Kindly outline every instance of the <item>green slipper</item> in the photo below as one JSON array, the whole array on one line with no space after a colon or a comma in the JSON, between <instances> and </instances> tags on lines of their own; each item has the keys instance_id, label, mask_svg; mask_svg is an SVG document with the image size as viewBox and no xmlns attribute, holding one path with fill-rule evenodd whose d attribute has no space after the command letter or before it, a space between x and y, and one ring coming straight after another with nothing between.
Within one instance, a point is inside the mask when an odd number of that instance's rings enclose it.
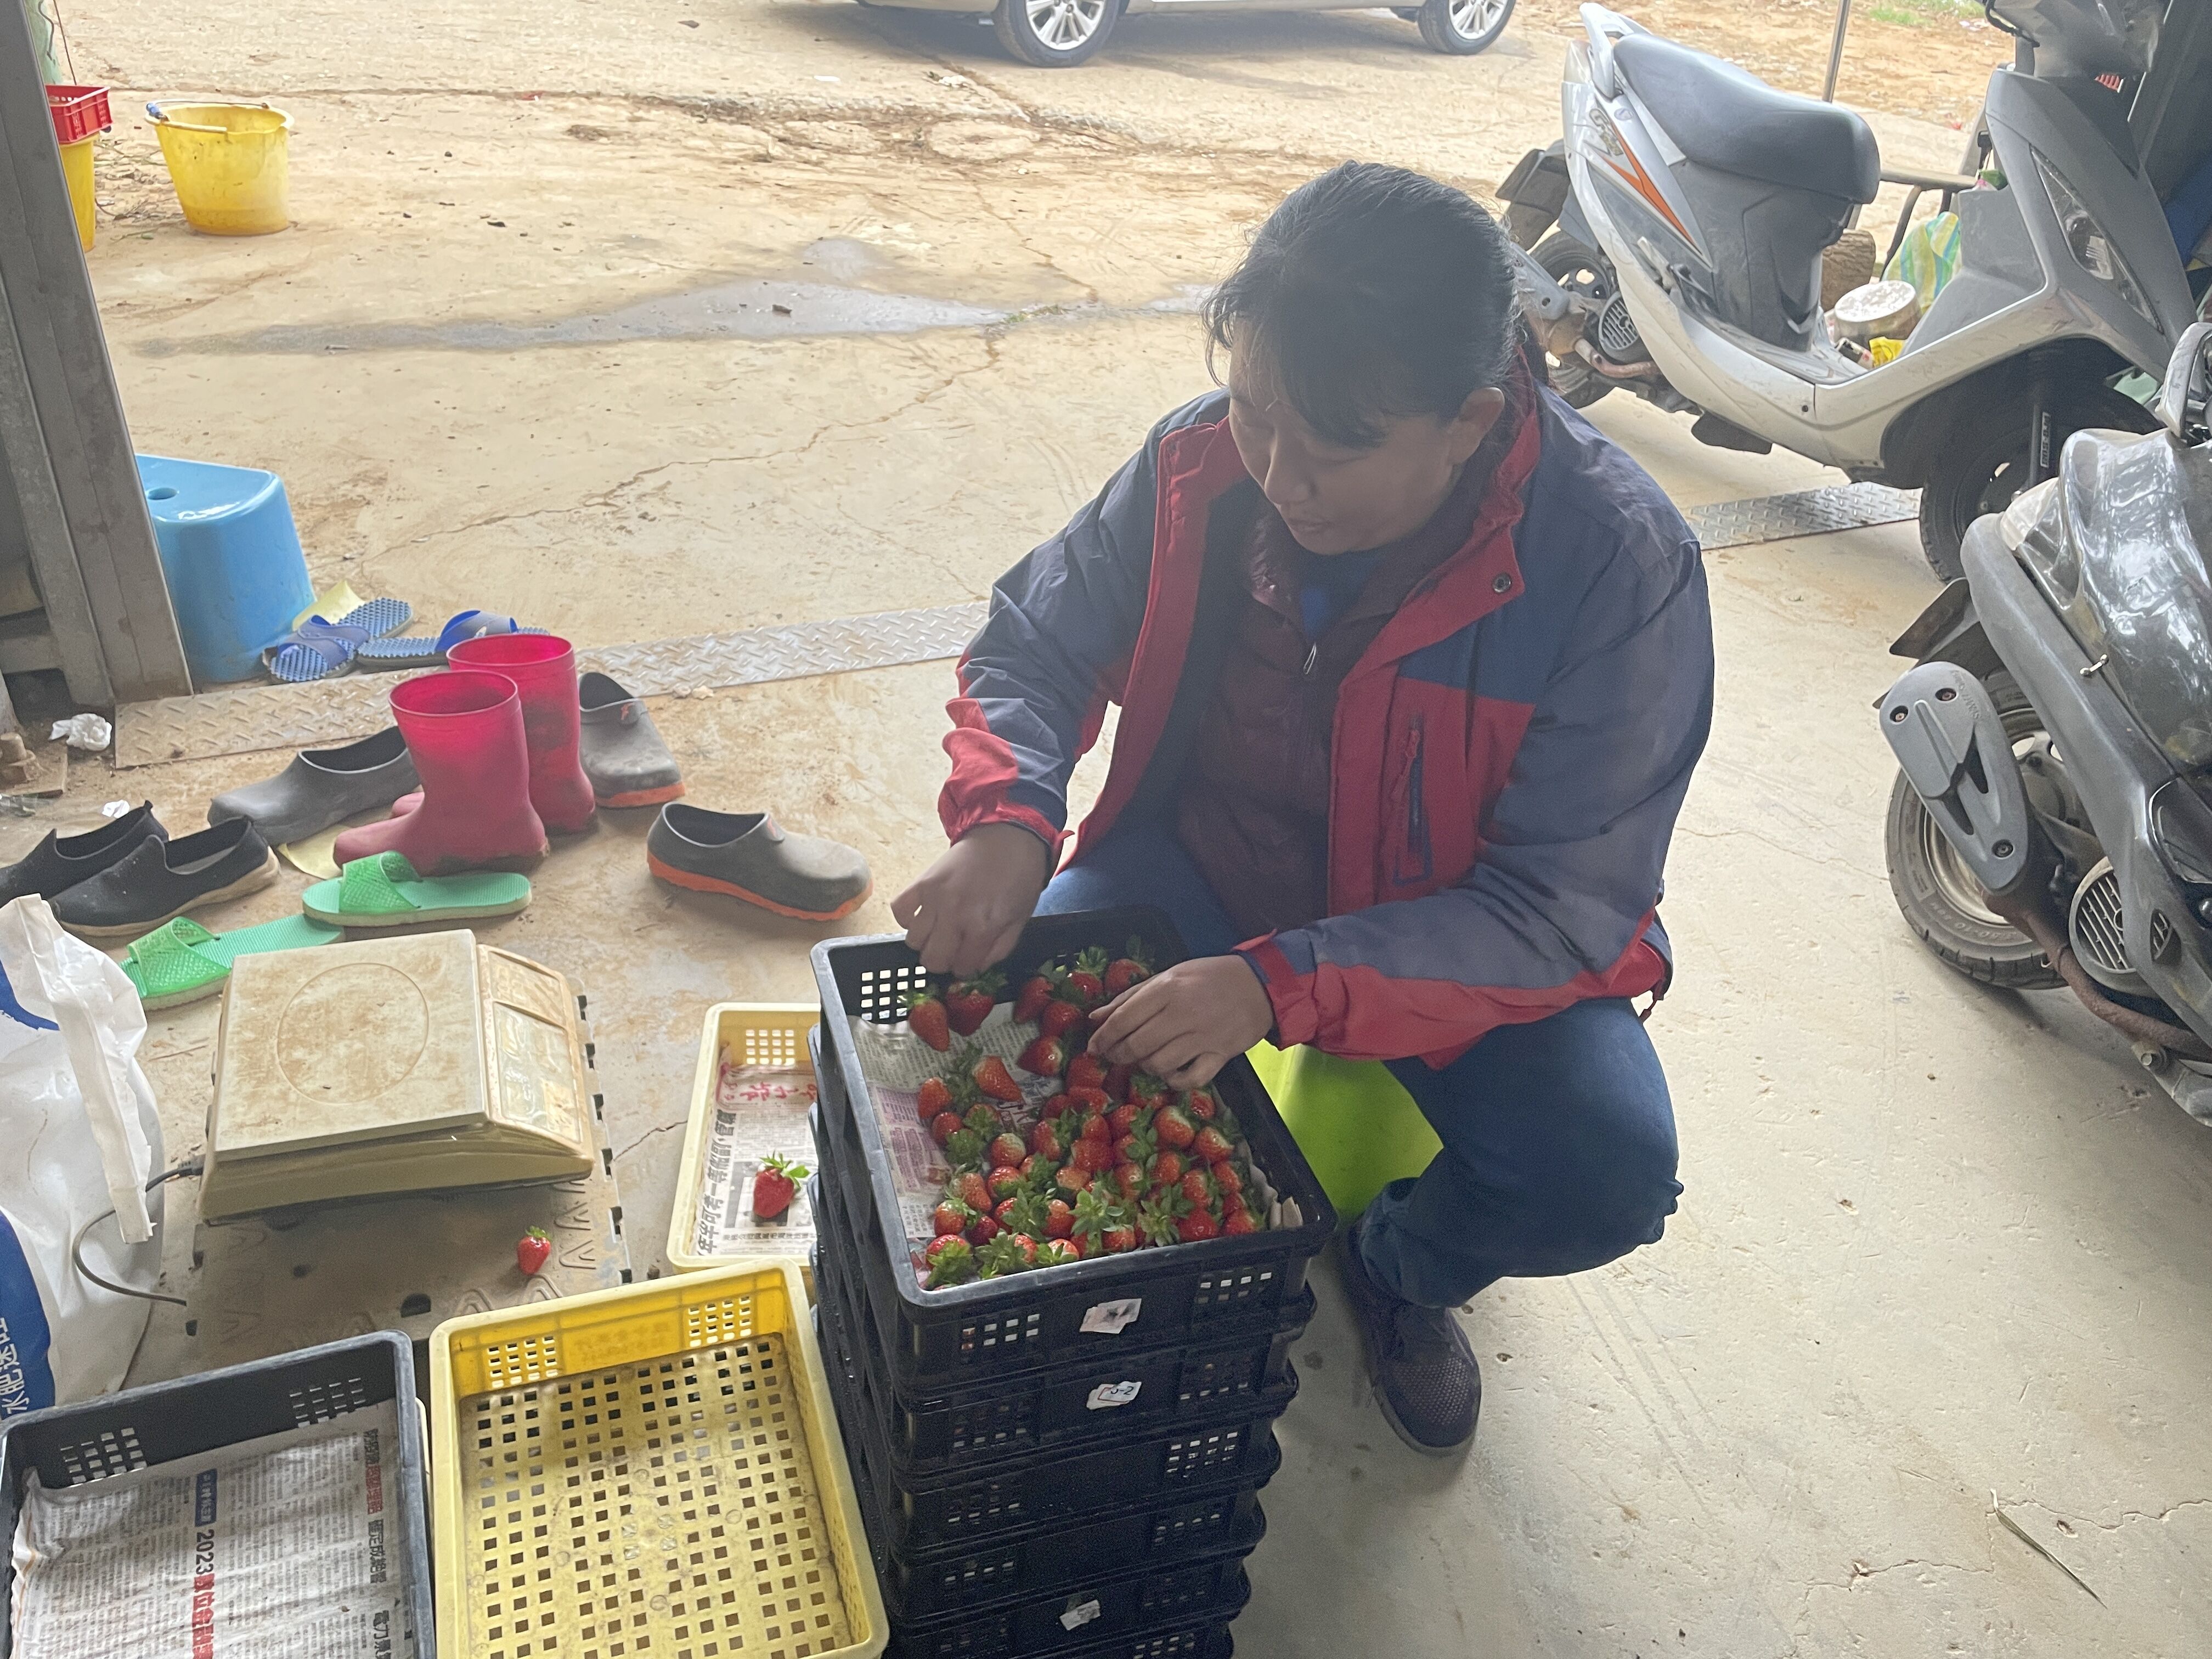
<instances>
[{"instance_id":1,"label":"green slipper","mask_svg":"<svg viewBox=\"0 0 2212 1659\"><path fill-rule=\"evenodd\" d=\"M339 878L311 885L301 896L307 917L349 928L371 928L501 916L521 911L532 900L529 878L520 874L489 872L422 878L403 854L388 852L343 865Z\"/></svg>"},{"instance_id":2,"label":"green slipper","mask_svg":"<svg viewBox=\"0 0 2212 1659\"><path fill-rule=\"evenodd\" d=\"M297 915L218 936L187 917L179 917L131 944L122 965L149 1012L185 1005L216 994L230 975L234 960L244 956L325 945L342 939L342 929Z\"/></svg>"}]
</instances>

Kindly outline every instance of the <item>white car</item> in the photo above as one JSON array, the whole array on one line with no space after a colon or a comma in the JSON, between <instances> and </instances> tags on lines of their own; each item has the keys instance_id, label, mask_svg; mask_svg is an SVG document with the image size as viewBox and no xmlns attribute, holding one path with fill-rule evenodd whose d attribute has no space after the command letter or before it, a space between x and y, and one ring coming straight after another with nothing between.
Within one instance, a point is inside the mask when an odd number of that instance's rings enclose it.
<instances>
[{"instance_id":1,"label":"white car","mask_svg":"<svg viewBox=\"0 0 2212 1659\"><path fill-rule=\"evenodd\" d=\"M1072 67L1087 60L1103 46L1121 15L1191 11L1267 11L1374 9L1358 0L860 0L865 4L991 16L1001 44L1016 58L1040 67ZM1420 6L1389 8L1400 17L1418 24L1423 40L1433 50L1450 54L1471 54L1483 51L1498 40L1512 13L1516 0L1426 0Z\"/></svg>"}]
</instances>

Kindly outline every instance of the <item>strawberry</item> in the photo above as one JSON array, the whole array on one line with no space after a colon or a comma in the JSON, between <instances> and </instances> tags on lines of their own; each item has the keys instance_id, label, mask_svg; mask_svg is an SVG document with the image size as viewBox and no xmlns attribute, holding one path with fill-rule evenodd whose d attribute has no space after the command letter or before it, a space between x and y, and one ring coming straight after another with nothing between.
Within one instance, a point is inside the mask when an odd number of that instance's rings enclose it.
<instances>
[{"instance_id":1,"label":"strawberry","mask_svg":"<svg viewBox=\"0 0 2212 1659\"><path fill-rule=\"evenodd\" d=\"M949 1110L939 1114L932 1120L930 1127L933 1139L941 1146L947 1144L951 1135L962 1130L963 1127L961 1118L957 1113Z\"/></svg>"},{"instance_id":2,"label":"strawberry","mask_svg":"<svg viewBox=\"0 0 2212 1659\"><path fill-rule=\"evenodd\" d=\"M1184 1175L1180 1184L1180 1189L1186 1200L1195 1208L1212 1209L1215 1201L1215 1190L1209 1177L1204 1170L1194 1167Z\"/></svg>"},{"instance_id":3,"label":"strawberry","mask_svg":"<svg viewBox=\"0 0 2212 1659\"><path fill-rule=\"evenodd\" d=\"M988 1150L990 1161L994 1167L1018 1167L1027 1154L1026 1145L1019 1135L1011 1131L1002 1131L991 1141Z\"/></svg>"},{"instance_id":4,"label":"strawberry","mask_svg":"<svg viewBox=\"0 0 2212 1659\"><path fill-rule=\"evenodd\" d=\"M1071 1238L1056 1237L1039 1244L1036 1250L1036 1267L1041 1267L1071 1264L1082 1259L1080 1248Z\"/></svg>"},{"instance_id":5,"label":"strawberry","mask_svg":"<svg viewBox=\"0 0 2212 1659\"><path fill-rule=\"evenodd\" d=\"M515 1254L518 1269L526 1276L534 1276L541 1271L551 1255L552 1246L550 1236L543 1228L532 1227L516 1243Z\"/></svg>"},{"instance_id":6,"label":"strawberry","mask_svg":"<svg viewBox=\"0 0 2212 1659\"><path fill-rule=\"evenodd\" d=\"M1261 1225L1249 1208L1239 1200L1227 1204L1220 1231L1225 1236L1244 1236L1261 1230Z\"/></svg>"},{"instance_id":7,"label":"strawberry","mask_svg":"<svg viewBox=\"0 0 2212 1659\"><path fill-rule=\"evenodd\" d=\"M1029 1143L1034 1156L1056 1164L1065 1158L1067 1150L1058 1133L1056 1120L1042 1119L1031 1128Z\"/></svg>"},{"instance_id":8,"label":"strawberry","mask_svg":"<svg viewBox=\"0 0 2212 1659\"><path fill-rule=\"evenodd\" d=\"M1113 1106L1107 1115L1107 1121L1111 1133L1117 1141L1134 1130L1140 1110L1134 1103L1124 1101Z\"/></svg>"},{"instance_id":9,"label":"strawberry","mask_svg":"<svg viewBox=\"0 0 2212 1659\"><path fill-rule=\"evenodd\" d=\"M964 1238L955 1234L938 1237L924 1253L928 1269L927 1286L933 1288L966 1282L974 1273L973 1249Z\"/></svg>"},{"instance_id":10,"label":"strawberry","mask_svg":"<svg viewBox=\"0 0 2212 1659\"><path fill-rule=\"evenodd\" d=\"M991 1170L986 1179L988 1188L995 1206L1018 1195L1024 1188L1023 1179L1017 1168L1007 1165L998 1165Z\"/></svg>"},{"instance_id":11,"label":"strawberry","mask_svg":"<svg viewBox=\"0 0 2212 1659\"><path fill-rule=\"evenodd\" d=\"M1103 975L1103 994L1109 999L1119 997L1132 986L1151 976L1152 971L1148 954L1144 951L1140 940L1133 937L1128 942L1124 955L1108 964Z\"/></svg>"},{"instance_id":12,"label":"strawberry","mask_svg":"<svg viewBox=\"0 0 2212 1659\"><path fill-rule=\"evenodd\" d=\"M1230 1157L1234 1148L1213 1125L1208 1124L1197 1131L1190 1149L1197 1158L1208 1164L1221 1162Z\"/></svg>"},{"instance_id":13,"label":"strawberry","mask_svg":"<svg viewBox=\"0 0 2212 1659\"><path fill-rule=\"evenodd\" d=\"M940 1237L963 1233L975 1217L966 1204L955 1198L948 1198L937 1205L933 1213L933 1229L935 1235Z\"/></svg>"},{"instance_id":14,"label":"strawberry","mask_svg":"<svg viewBox=\"0 0 2212 1659\"><path fill-rule=\"evenodd\" d=\"M1126 1223L1121 1204L1098 1188L1092 1188L1079 1194L1073 1209L1073 1235L1091 1245L1100 1243L1105 1233Z\"/></svg>"},{"instance_id":15,"label":"strawberry","mask_svg":"<svg viewBox=\"0 0 2212 1659\"><path fill-rule=\"evenodd\" d=\"M945 992L943 999L951 1030L962 1036L970 1036L983 1024L995 1005L998 991L1004 987L1003 976L993 971L972 980L955 982Z\"/></svg>"},{"instance_id":16,"label":"strawberry","mask_svg":"<svg viewBox=\"0 0 2212 1659\"><path fill-rule=\"evenodd\" d=\"M1109 1229L1103 1237L1102 1242L1104 1250L1109 1253L1121 1253L1133 1249L1138 1247L1139 1233L1133 1225L1123 1224Z\"/></svg>"},{"instance_id":17,"label":"strawberry","mask_svg":"<svg viewBox=\"0 0 2212 1659\"><path fill-rule=\"evenodd\" d=\"M1013 1000L1012 1017L1017 1022L1026 1023L1037 1020L1048 1005L1058 994L1062 976L1057 969L1048 967L1041 969L1023 983Z\"/></svg>"},{"instance_id":18,"label":"strawberry","mask_svg":"<svg viewBox=\"0 0 2212 1659\"><path fill-rule=\"evenodd\" d=\"M971 1243L979 1246L989 1243L1002 1230L994 1217L987 1213L977 1216L966 1231L964 1235Z\"/></svg>"},{"instance_id":19,"label":"strawberry","mask_svg":"<svg viewBox=\"0 0 2212 1659\"><path fill-rule=\"evenodd\" d=\"M948 1188L948 1195L956 1198L971 1210L981 1213L988 1213L994 1202L985 1177L979 1172L969 1171L959 1175Z\"/></svg>"},{"instance_id":20,"label":"strawberry","mask_svg":"<svg viewBox=\"0 0 2212 1659\"><path fill-rule=\"evenodd\" d=\"M1113 1172L1115 1184L1124 1198L1135 1198L1144 1190L1145 1178L1142 1167L1136 1163L1124 1162L1116 1165Z\"/></svg>"},{"instance_id":21,"label":"strawberry","mask_svg":"<svg viewBox=\"0 0 2212 1659\"><path fill-rule=\"evenodd\" d=\"M1114 1162L1112 1152L1102 1139L1082 1138L1077 1141L1071 1153L1071 1168L1095 1176L1109 1169Z\"/></svg>"},{"instance_id":22,"label":"strawberry","mask_svg":"<svg viewBox=\"0 0 2212 1659\"><path fill-rule=\"evenodd\" d=\"M1059 1037L1042 1035L1023 1049L1016 1062L1022 1069L1037 1076L1059 1078L1065 1070L1068 1057L1066 1045Z\"/></svg>"},{"instance_id":23,"label":"strawberry","mask_svg":"<svg viewBox=\"0 0 2212 1659\"><path fill-rule=\"evenodd\" d=\"M796 1194L797 1182L805 1178L810 1172L806 1166L772 1153L764 1159L754 1179L751 1194L752 1209L757 1218L772 1219L787 1211Z\"/></svg>"},{"instance_id":24,"label":"strawberry","mask_svg":"<svg viewBox=\"0 0 2212 1659\"><path fill-rule=\"evenodd\" d=\"M1073 1209L1065 1200L1054 1197L1045 1205L1045 1233L1052 1239L1064 1239L1071 1235L1074 1218Z\"/></svg>"},{"instance_id":25,"label":"strawberry","mask_svg":"<svg viewBox=\"0 0 2212 1659\"><path fill-rule=\"evenodd\" d=\"M1072 1057L1066 1074L1066 1087L1070 1090L1106 1087L1111 1073L1097 1056L1086 1049Z\"/></svg>"},{"instance_id":26,"label":"strawberry","mask_svg":"<svg viewBox=\"0 0 2212 1659\"><path fill-rule=\"evenodd\" d=\"M1057 1037L1065 1036L1085 1020L1085 1010L1068 1001L1056 1000L1048 1003L1039 1019L1040 1030L1043 1036Z\"/></svg>"},{"instance_id":27,"label":"strawberry","mask_svg":"<svg viewBox=\"0 0 2212 1659\"><path fill-rule=\"evenodd\" d=\"M1111 1146L1113 1139L1111 1128L1105 1116L1097 1113L1091 1113L1081 1117L1078 1133L1078 1139L1098 1141L1103 1145Z\"/></svg>"},{"instance_id":28,"label":"strawberry","mask_svg":"<svg viewBox=\"0 0 2212 1659\"><path fill-rule=\"evenodd\" d=\"M1163 1150L1153 1158L1147 1170L1148 1179L1155 1187L1170 1187L1178 1185L1183 1177L1184 1164L1181 1155L1174 1152Z\"/></svg>"},{"instance_id":29,"label":"strawberry","mask_svg":"<svg viewBox=\"0 0 2212 1659\"><path fill-rule=\"evenodd\" d=\"M955 1099L950 1085L943 1078L933 1077L924 1080L917 1091L916 1099L918 1115L926 1127L939 1114L954 1109Z\"/></svg>"},{"instance_id":30,"label":"strawberry","mask_svg":"<svg viewBox=\"0 0 2212 1659\"><path fill-rule=\"evenodd\" d=\"M944 1002L932 992L927 989L909 994L907 1003L906 1015L908 1029L929 1046L941 1053L950 1048L951 1033L947 1010Z\"/></svg>"},{"instance_id":31,"label":"strawberry","mask_svg":"<svg viewBox=\"0 0 2212 1659\"><path fill-rule=\"evenodd\" d=\"M996 1108L988 1103L979 1102L969 1109L963 1117L963 1125L983 1137L987 1144L1005 1130L1005 1123Z\"/></svg>"},{"instance_id":32,"label":"strawberry","mask_svg":"<svg viewBox=\"0 0 2212 1659\"><path fill-rule=\"evenodd\" d=\"M1103 1089L1087 1087L1070 1087L1067 1091L1068 1097L1079 1113L1103 1115L1109 1111L1115 1104Z\"/></svg>"},{"instance_id":33,"label":"strawberry","mask_svg":"<svg viewBox=\"0 0 2212 1659\"><path fill-rule=\"evenodd\" d=\"M994 1278L1029 1270L1036 1265L1036 1246L1033 1240L1009 1230L990 1239L977 1255L979 1278Z\"/></svg>"},{"instance_id":34,"label":"strawberry","mask_svg":"<svg viewBox=\"0 0 2212 1659\"><path fill-rule=\"evenodd\" d=\"M1062 1190L1073 1193L1080 1193L1091 1186L1094 1173L1076 1164L1071 1164L1059 1170L1055 1178L1056 1183Z\"/></svg>"},{"instance_id":35,"label":"strawberry","mask_svg":"<svg viewBox=\"0 0 2212 1659\"><path fill-rule=\"evenodd\" d=\"M1225 1160L1209 1165L1209 1171L1223 1194L1231 1196L1241 1195L1243 1190L1243 1177L1234 1162Z\"/></svg>"},{"instance_id":36,"label":"strawberry","mask_svg":"<svg viewBox=\"0 0 2212 1659\"><path fill-rule=\"evenodd\" d=\"M1200 1208L1193 1210L1181 1218L1177 1223L1177 1236L1183 1243L1199 1242L1218 1237L1221 1227L1209 1211Z\"/></svg>"},{"instance_id":37,"label":"strawberry","mask_svg":"<svg viewBox=\"0 0 2212 1659\"><path fill-rule=\"evenodd\" d=\"M1109 1068L1103 1085L1108 1091L1111 1097L1117 1101L1127 1101L1131 1097L1131 1086L1135 1067L1127 1065L1116 1065Z\"/></svg>"},{"instance_id":38,"label":"strawberry","mask_svg":"<svg viewBox=\"0 0 2212 1659\"><path fill-rule=\"evenodd\" d=\"M1160 1108L1152 1119L1153 1132L1164 1146L1179 1151L1192 1146L1196 1136L1196 1127L1188 1115L1182 1108L1171 1103Z\"/></svg>"},{"instance_id":39,"label":"strawberry","mask_svg":"<svg viewBox=\"0 0 2212 1659\"><path fill-rule=\"evenodd\" d=\"M972 1066L969 1074L977 1089L988 1098L1012 1103L1020 1102L1023 1097L1021 1091L1001 1060L995 1055L986 1054Z\"/></svg>"},{"instance_id":40,"label":"strawberry","mask_svg":"<svg viewBox=\"0 0 2212 1659\"><path fill-rule=\"evenodd\" d=\"M1198 1121L1209 1123L1216 1121L1221 1109L1218 1096L1210 1086L1201 1086L1185 1093L1182 1103L1187 1111Z\"/></svg>"},{"instance_id":41,"label":"strawberry","mask_svg":"<svg viewBox=\"0 0 2212 1659\"><path fill-rule=\"evenodd\" d=\"M1155 1245L1174 1243L1178 1240L1178 1214L1176 1207L1180 1194L1170 1194L1148 1199L1139 1210L1137 1225L1146 1243Z\"/></svg>"},{"instance_id":42,"label":"strawberry","mask_svg":"<svg viewBox=\"0 0 2212 1659\"><path fill-rule=\"evenodd\" d=\"M1056 1160L1037 1153L1033 1152L1024 1158L1019 1169L1025 1184L1035 1184L1040 1180L1048 1181L1057 1166Z\"/></svg>"},{"instance_id":43,"label":"strawberry","mask_svg":"<svg viewBox=\"0 0 2212 1659\"><path fill-rule=\"evenodd\" d=\"M1103 974L1109 964L1103 949L1091 945L1079 954L1068 972L1066 994L1085 1012L1097 1006L1104 998Z\"/></svg>"},{"instance_id":44,"label":"strawberry","mask_svg":"<svg viewBox=\"0 0 2212 1659\"><path fill-rule=\"evenodd\" d=\"M981 1168L988 1143L986 1136L972 1127L963 1127L949 1136L943 1144L947 1159L957 1169Z\"/></svg>"},{"instance_id":45,"label":"strawberry","mask_svg":"<svg viewBox=\"0 0 2212 1659\"><path fill-rule=\"evenodd\" d=\"M1034 1239L1046 1235L1048 1228L1047 1206L1036 1192L1025 1192L1001 1204L994 1212L994 1218L1006 1231L1026 1235Z\"/></svg>"}]
</instances>

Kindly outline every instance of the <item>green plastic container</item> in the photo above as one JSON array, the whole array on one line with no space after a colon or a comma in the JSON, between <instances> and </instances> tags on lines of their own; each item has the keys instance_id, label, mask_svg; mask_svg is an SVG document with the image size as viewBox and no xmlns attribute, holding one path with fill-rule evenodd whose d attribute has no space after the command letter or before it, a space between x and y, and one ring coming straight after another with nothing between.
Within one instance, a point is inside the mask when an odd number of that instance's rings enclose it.
<instances>
[{"instance_id":1,"label":"green plastic container","mask_svg":"<svg viewBox=\"0 0 2212 1659\"><path fill-rule=\"evenodd\" d=\"M1393 1180L1422 1174L1442 1145L1413 1098L1381 1062L1346 1060L1304 1045L1285 1051L1262 1042L1247 1055L1340 1219L1346 1225Z\"/></svg>"}]
</instances>

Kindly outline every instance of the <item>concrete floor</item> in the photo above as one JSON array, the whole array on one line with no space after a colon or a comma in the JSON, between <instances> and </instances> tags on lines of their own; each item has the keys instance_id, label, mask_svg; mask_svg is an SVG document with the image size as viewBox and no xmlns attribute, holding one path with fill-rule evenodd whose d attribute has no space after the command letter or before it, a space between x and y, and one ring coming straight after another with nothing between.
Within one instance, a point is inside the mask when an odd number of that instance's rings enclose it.
<instances>
[{"instance_id":1,"label":"concrete floor","mask_svg":"<svg viewBox=\"0 0 2212 1659\"><path fill-rule=\"evenodd\" d=\"M118 87L270 95L295 112L294 230L247 243L191 236L131 119L102 150L108 210L91 264L140 447L276 468L285 476L317 574L407 598L429 617L481 603L603 643L967 599L1091 491L1159 412L1205 383L1187 303L1285 187L1346 152L1404 161L1485 185L1555 129L1559 38L1519 24L1497 52L1460 62L1421 54L1405 25L1374 14L1148 21L1081 75L1014 69L970 22L780 0L544 8L499 0L384 6L372 31L329 0L256 13L96 0L70 8L80 67ZM2212 1140L2142 1081L2127 1052L2060 999L1993 994L1949 975L1905 930L1886 890L1880 824L1892 770L1867 707L1891 673L1883 647L1933 592L1906 526L1711 554L1722 671L1717 728L1676 841L1667 910L1682 971L1652 1028L1677 1092L1687 1194L1665 1242L1600 1273L1498 1286L1469 1315L1489 1393L1473 1458L1439 1465L1403 1452L1367 1401L1356 1345L1326 1269L1239 1650L1254 1656L2193 1655L2211 1647L2212 1442L2195 1416L2212 1363ZM809 998L811 928L652 884L631 813L549 860L534 907L492 936L573 974L590 991L635 1264L647 1270L665 1233L701 1010L714 1000ZM760 808L863 848L880 884L854 931L888 928L887 899L933 854L945 664L666 700L654 709L702 805ZM1594 413L1685 502L1835 483L1809 464L1700 449L1680 422L1613 398ZM86 765L62 805L0 830L0 852L109 798L149 794L173 824L282 760L261 755L112 775ZM155 1018L147 1055L175 1157L197 1143L215 1015L208 1006ZM1945 125L1878 114L1886 154L1926 166L1956 161ZM299 882L210 917L233 927L281 913ZM764 283L795 296L791 319L757 316ZM178 1192L168 1248L181 1267L191 1200ZM2007 1529L1999 1509L2094 1594Z\"/></svg>"}]
</instances>

